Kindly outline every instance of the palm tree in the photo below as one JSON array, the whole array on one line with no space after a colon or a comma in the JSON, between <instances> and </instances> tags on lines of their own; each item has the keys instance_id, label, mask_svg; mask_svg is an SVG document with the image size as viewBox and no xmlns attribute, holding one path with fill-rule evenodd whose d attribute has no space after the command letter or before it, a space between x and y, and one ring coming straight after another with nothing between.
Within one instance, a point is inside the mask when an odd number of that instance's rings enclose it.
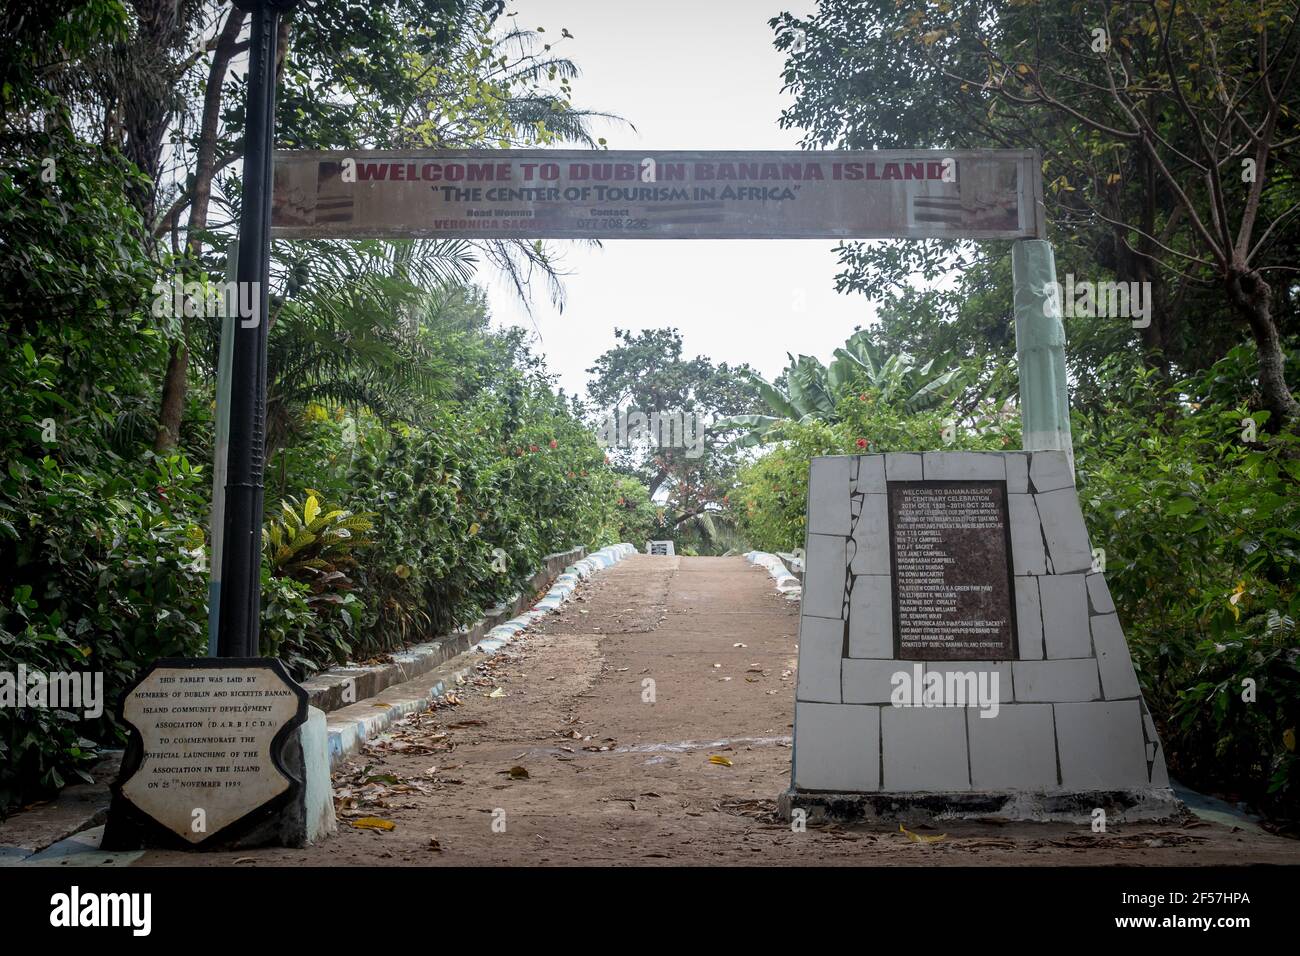
<instances>
[{"instance_id":1,"label":"palm tree","mask_svg":"<svg viewBox=\"0 0 1300 956\"><path fill-rule=\"evenodd\" d=\"M454 240L378 241L320 241L285 243L274 246L279 288L271 300L267 364L266 461L288 442L299 426L310 402L367 410L384 420L414 420L421 410L449 394L458 375L449 358L436 349L427 330L461 299L475 261L468 243ZM209 371L214 371L219 342L220 320L207 322Z\"/></svg>"},{"instance_id":2,"label":"palm tree","mask_svg":"<svg viewBox=\"0 0 1300 956\"><path fill-rule=\"evenodd\" d=\"M489 24L499 22L494 13L486 21L472 3L462 14L463 21L449 47L435 58L411 57L410 73L418 79L418 93L400 113L398 133L384 148L520 148L572 144L596 150L607 143L593 128L599 122L636 128L616 114L577 107L571 100L571 83L581 72L572 60L555 54L552 47L569 37L567 31L549 43L538 31L510 26L501 31L492 31ZM535 274L545 280L552 303L562 308L564 295L560 269L541 240L470 240L489 263L500 271L527 310L531 311L530 283ZM446 69L446 62L457 64L459 68ZM484 141L489 130L495 139Z\"/></svg>"}]
</instances>

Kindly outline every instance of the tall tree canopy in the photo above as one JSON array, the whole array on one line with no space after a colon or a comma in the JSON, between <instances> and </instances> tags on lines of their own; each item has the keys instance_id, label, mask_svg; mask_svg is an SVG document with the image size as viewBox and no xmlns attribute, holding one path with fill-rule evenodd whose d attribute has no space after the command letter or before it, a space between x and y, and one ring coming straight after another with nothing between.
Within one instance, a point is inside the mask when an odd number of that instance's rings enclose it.
<instances>
[{"instance_id":1,"label":"tall tree canopy","mask_svg":"<svg viewBox=\"0 0 1300 956\"><path fill-rule=\"evenodd\" d=\"M1294 423L1300 414L1285 365L1284 340L1297 331L1295 288L1300 192L1295 183L1300 51L1295 1L1155 0L1144 2L1037 0L934 4L910 0L825 0L810 18L784 14L772 20L778 47L789 52L784 78L796 101L782 116L783 125L802 128L806 146L883 147L1035 147L1042 152L1052 239L1059 245L1061 269L1083 277L1152 283L1153 320L1130 340L1157 368L1204 369L1244 335L1255 345L1262 402L1279 424ZM879 295L915 271L933 277L952 264L967 265L977 253L950 243L843 245L841 288Z\"/></svg>"},{"instance_id":2,"label":"tall tree canopy","mask_svg":"<svg viewBox=\"0 0 1300 956\"><path fill-rule=\"evenodd\" d=\"M588 371L589 418L598 429L612 417L632 414L657 415L660 422L681 415L695 416L699 446L693 448L660 441L662 433L610 449L611 459L646 483L652 501L659 498L670 514L674 527L699 516L719 512L733 482L740 450L728 440L740 431L737 424L720 433L714 425L722 418L757 411L762 407L752 370L746 365L715 364L705 356L685 357L681 332L671 329L614 330L618 345L602 354Z\"/></svg>"}]
</instances>

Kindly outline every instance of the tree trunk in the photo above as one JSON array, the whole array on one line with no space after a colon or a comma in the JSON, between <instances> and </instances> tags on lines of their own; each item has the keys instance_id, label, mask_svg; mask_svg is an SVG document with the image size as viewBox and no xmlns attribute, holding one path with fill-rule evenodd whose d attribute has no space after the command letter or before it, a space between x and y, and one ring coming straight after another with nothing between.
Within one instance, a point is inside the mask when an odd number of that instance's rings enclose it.
<instances>
[{"instance_id":1,"label":"tree trunk","mask_svg":"<svg viewBox=\"0 0 1300 956\"><path fill-rule=\"evenodd\" d=\"M179 433L184 411L188 362L188 353L183 333L181 337L172 343L163 383L158 428L153 449L156 454L165 454L177 446L179 439Z\"/></svg>"},{"instance_id":2,"label":"tree trunk","mask_svg":"<svg viewBox=\"0 0 1300 956\"><path fill-rule=\"evenodd\" d=\"M201 232L206 228L216 157L216 148L224 79L243 23L244 12L233 7L221 32L214 54L207 83L197 151L193 195L187 227L187 246L190 259L197 263L203 247ZM172 343L169 359L162 387L158 429L154 444L155 453L166 453L177 445L186 397L188 366L187 330L183 327L180 339Z\"/></svg>"},{"instance_id":3,"label":"tree trunk","mask_svg":"<svg viewBox=\"0 0 1300 956\"><path fill-rule=\"evenodd\" d=\"M131 68L130 79L120 91L124 137L122 152L148 179L147 185L132 185L128 191L128 198L147 222L152 222L157 195L156 184L160 169L163 138L180 103L173 76L175 49L183 42L184 32L178 21L178 6L170 0L133 0L138 27L137 34L126 54L126 65Z\"/></svg>"},{"instance_id":4,"label":"tree trunk","mask_svg":"<svg viewBox=\"0 0 1300 956\"><path fill-rule=\"evenodd\" d=\"M655 494L669 475L668 469L661 469L652 479L648 487L649 498L652 502Z\"/></svg>"},{"instance_id":5,"label":"tree trunk","mask_svg":"<svg viewBox=\"0 0 1300 956\"><path fill-rule=\"evenodd\" d=\"M1287 385L1285 374L1285 356L1276 324L1272 316L1272 289L1256 270L1233 268L1227 276L1227 285L1232 300L1249 325L1257 347L1260 387L1265 405L1277 425L1277 430L1291 428L1300 420L1300 407Z\"/></svg>"}]
</instances>

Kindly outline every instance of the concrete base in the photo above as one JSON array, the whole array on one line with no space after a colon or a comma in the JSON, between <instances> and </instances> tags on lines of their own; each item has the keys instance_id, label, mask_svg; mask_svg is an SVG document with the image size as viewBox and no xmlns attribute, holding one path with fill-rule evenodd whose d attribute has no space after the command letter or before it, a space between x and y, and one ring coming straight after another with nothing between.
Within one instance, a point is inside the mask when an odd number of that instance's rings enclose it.
<instances>
[{"instance_id":1,"label":"concrete base","mask_svg":"<svg viewBox=\"0 0 1300 956\"><path fill-rule=\"evenodd\" d=\"M284 762L290 773L303 781L295 797L276 814L229 843L229 847L238 849L269 845L300 847L315 844L336 833L338 828L333 802L325 712L309 706L307 719L285 745Z\"/></svg>"},{"instance_id":2,"label":"concrete base","mask_svg":"<svg viewBox=\"0 0 1300 956\"><path fill-rule=\"evenodd\" d=\"M1189 811L1170 789L1066 792L1062 791L1011 793L964 792L944 793L840 793L785 791L778 799L778 812L789 821L795 809L805 810L807 823L858 823L891 822L914 825L960 820L984 820L1030 822L1052 822L1091 825L1094 808L1105 809L1107 824L1142 822L1174 822L1189 818Z\"/></svg>"},{"instance_id":3,"label":"concrete base","mask_svg":"<svg viewBox=\"0 0 1300 956\"><path fill-rule=\"evenodd\" d=\"M299 730L300 743L305 757L303 797L304 823L302 834L305 844L314 844L336 833L338 825L333 802L326 714L313 706L308 713L308 720Z\"/></svg>"},{"instance_id":4,"label":"concrete base","mask_svg":"<svg viewBox=\"0 0 1300 956\"><path fill-rule=\"evenodd\" d=\"M855 804L874 814L897 804L940 813L999 814L1018 819L1068 819L1099 806L1157 818L1168 815L1169 783L1164 753L1129 653L1115 605L1088 539L1068 458L1063 451L953 452L814 457L810 464L806 564L799 636L791 786L803 794L860 794ZM994 550L984 553L968 542L938 552L923 584L893 566L900 558L890 526L890 497L901 482L970 485L991 502L1001 531L975 536ZM932 646L904 643L900 609L905 587L930 589L938 611L909 623L910 633L944 636ZM960 593L972 587L1000 595L995 609L955 611ZM967 526L953 521L950 517L923 519L936 535ZM970 703L991 695L996 674L998 708ZM992 621L1000 641L974 641ZM906 558L904 569L923 561L919 552ZM922 684L939 692L920 701Z\"/></svg>"}]
</instances>

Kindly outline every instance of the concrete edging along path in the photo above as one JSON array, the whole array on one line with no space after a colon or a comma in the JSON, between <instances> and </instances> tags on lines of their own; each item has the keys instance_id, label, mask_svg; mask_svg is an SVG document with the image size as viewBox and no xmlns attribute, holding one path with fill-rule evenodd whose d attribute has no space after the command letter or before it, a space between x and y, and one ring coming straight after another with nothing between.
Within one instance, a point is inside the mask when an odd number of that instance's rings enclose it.
<instances>
[{"instance_id":1,"label":"concrete edging along path","mask_svg":"<svg viewBox=\"0 0 1300 956\"><path fill-rule=\"evenodd\" d=\"M382 732L401 717L428 709L432 702L444 696L455 684L456 677L466 675L473 669L474 661L460 660L462 653L423 679L418 678L389 687L378 695L338 709L327 714L327 732L331 769L343 758L359 751L364 742ZM556 611L570 598L578 583L598 571L612 566L637 551L632 544L622 543L604 548L568 566L555 579L549 591L529 610L493 627L480 639L471 645L465 653L493 655L508 644L520 632L536 621Z\"/></svg>"},{"instance_id":2,"label":"concrete edging along path","mask_svg":"<svg viewBox=\"0 0 1300 956\"><path fill-rule=\"evenodd\" d=\"M302 683L310 698L310 705L328 713L376 695L394 685L412 680L434 669L475 646L489 630L520 613L525 607L532 594L556 580L569 566L586 559L586 547L580 547L548 555L543 560L543 565L529 582L529 590L516 595L513 599L488 610L481 621L434 640L417 644L392 654L389 662L373 666L353 665L334 668L316 675Z\"/></svg>"},{"instance_id":3,"label":"concrete edging along path","mask_svg":"<svg viewBox=\"0 0 1300 956\"><path fill-rule=\"evenodd\" d=\"M765 569L774 580L776 589L790 601L801 600L802 588L798 578L791 574L779 557L771 553L759 551L749 551L744 556L746 561Z\"/></svg>"}]
</instances>

